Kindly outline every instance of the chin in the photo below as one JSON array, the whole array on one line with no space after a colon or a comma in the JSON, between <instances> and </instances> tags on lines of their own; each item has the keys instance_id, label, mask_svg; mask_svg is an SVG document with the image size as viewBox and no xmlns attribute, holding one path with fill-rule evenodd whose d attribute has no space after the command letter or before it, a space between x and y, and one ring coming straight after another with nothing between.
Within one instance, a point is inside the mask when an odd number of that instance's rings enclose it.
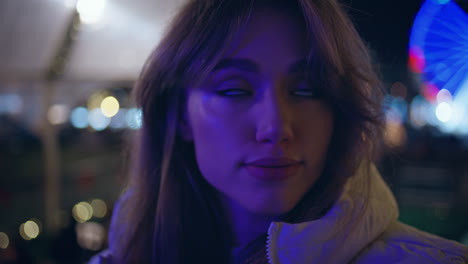
<instances>
[{"instance_id":1,"label":"chin","mask_svg":"<svg viewBox=\"0 0 468 264\"><path fill-rule=\"evenodd\" d=\"M247 208L251 213L261 215L267 216L273 218L275 218L282 215L287 213L294 208L294 207L296 203L288 203L272 201L269 201L265 204L260 204L255 206L255 205L251 203L247 205Z\"/></svg>"}]
</instances>

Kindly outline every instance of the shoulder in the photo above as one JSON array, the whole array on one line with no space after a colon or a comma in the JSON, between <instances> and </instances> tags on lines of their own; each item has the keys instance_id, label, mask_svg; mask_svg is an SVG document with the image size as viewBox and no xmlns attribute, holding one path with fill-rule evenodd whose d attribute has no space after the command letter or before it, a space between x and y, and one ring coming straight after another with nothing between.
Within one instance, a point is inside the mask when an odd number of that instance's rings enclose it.
<instances>
[{"instance_id":1,"label":"shoulder","mask_svg":"<svg viewBox=\"0 0 468 264\"><path fill-rule=\"evenodd\" d=\"M374 263L399 263L403 264L408 263L416 264L421 263L468 263L468 247L454 241L448 240L422 231L415 228L399 222L395 222L381 235L375 240L355 258L355 263L361 264Z\"/></svg>"}]
</instances>

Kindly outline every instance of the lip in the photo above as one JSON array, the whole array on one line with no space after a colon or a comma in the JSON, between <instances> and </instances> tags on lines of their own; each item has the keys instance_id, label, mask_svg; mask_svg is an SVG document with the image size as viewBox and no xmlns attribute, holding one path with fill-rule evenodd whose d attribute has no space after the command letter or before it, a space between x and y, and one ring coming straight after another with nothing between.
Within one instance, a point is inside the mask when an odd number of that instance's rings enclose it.
<instances>
[{"instance_id":1,"label":"lip","mask_svg":"<svg viewBox=\"0 0 468 264\"><path fill-rule=\"evenodd\" d=\"M298 173L299 169L301 168L302 162L293 159L285 158L263 158L245 164L245 168L248 173L253 177L260 180L265 181L281 181L289 178L293 176Z\"/></svg>"},{"instance_id":2,"label":"lip","mask_svg":"<svg viewBox=\"0 0 468 264\"><path fill-rule=\"evenodd\" d=\"M300 161L294 159L283 157L279 157L281 158L263 158L255 160L251 162L246 162L246 165L250 166L265 167L281 167L294 165L300 163Z\"/></svg>"}]
</instances>

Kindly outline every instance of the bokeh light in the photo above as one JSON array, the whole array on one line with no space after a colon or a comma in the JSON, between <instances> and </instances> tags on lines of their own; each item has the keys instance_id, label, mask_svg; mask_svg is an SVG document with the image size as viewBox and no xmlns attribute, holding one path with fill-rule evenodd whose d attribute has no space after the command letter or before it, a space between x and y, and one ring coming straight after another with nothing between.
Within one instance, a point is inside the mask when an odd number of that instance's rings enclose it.
<instances>
[{"instance_id":1,"label":"bokeh light","mask_svg":"<svg viewBox=\"0 0 468 264\"><path fill-rule=\"evenodd\" d=\"M101 131L105 129L109 125L110 121L110 118L105 116L102 112L100 108L96 108L92 110L91 110L89 114L89 124L93 129L97 131Z\"/></svg>"},{"instance_id":2,"label":"bokeh light","mask_svg":"<svg viewBox=\"0 0 468 264\"><path fill-rule=\"evenodd\" d=\"M460 104L459 102L456 101L452 102L444 102L440 103L436 109L436 111L439 110L442 117L447 114L447 121L439 120L442 122L439 126L440 130L445 133L455 134L462 135L466 135L463 130L463 125L468 122L468 105L464 104ZM444 104L446 109L444 109ZM436 114L437 116L437 111Z\"/></svg>"},{"instance_id":3,"label":"bokeh light","mask_svg":"<svg viewBox=\"0 0 468 264\"><path fill-rule=\"evenodd\" d=\"M127 112L126 115L126 119L128 127L132 129L137 129L141 128L142 124L142 113L141 109L134 108L130 108Z\"/></svg>"},{"instance_id":4,"label":"bokeh light","mask_svg":"<svg viewBox=\"0 0 468 264\"><path fill-rule=\"evenodd\" d=\"M77 241L79 246L85 249L96 251L101 249L104 243L105 237L105 229L101 224L93 222L87 222L85 223L80 223L76 225L75 229L77 236Z\"/></svg>"},{"instance_id":5,"label":"bokeh light","mask_svg":"<svg viewBox=\"0 0 468 264\"><path fill-rule=\"evenodd\" d=\"M71 113L70 120L72 125L76 128L83 129L81 128L86 128L88 125L88 117L89 113L87 109L83 107L76 107Z\"/></svg>"},{"instance_id":6,"label":"bokeh light","mask_svg":"<svg viewBox=\"0 0 468 264\"><path fill-rule=\"evenodd\" d=\"M85 202L80 202L74 206L72 210L72 215L75 220L80 223L83 223L91 219L93 215L93 208L89 203Z\"/></svg>"},{"instance_id":7,"label":"bokeh light","mask_svg":"<svg viewBox=\"0 0 468 264\"><path fill-rule=\"evenodd\" d=\"M412 100L410 104L410 110L409 119L410 123L413 127L420 128L426 125L427 123L427 116L428 114L431 110L431 106L429 102L423 97L419 95L416 95Z\"/></svg>"},{"instance_id":8,"label":"bokeh light","mask_svg":"<svg viewBox=\"0 0 468 264\"><path fill-rule=\"evenodd\" d=\"M99 199L94 199L90 203L93 209L93 216L97 217L98 218L103 218L107 213L107 206L105 202L103 200Z\"/></svg>"},{"instance_id":9,"label":"bokeh light","mask_svg":"<svg viewBox=\"0 0 468 264\"><path fill-rule=\"evenodd\" d=\"M18 95L13 93L9 93L5 94L1 94L0 97L0 114L5 113L10 114L14 114L19 113L22 111L23 107L23 102L22 98Z\"/></svg>"},{"instance_id":10,"label":"bokeh light","mask_svg":"<svg viewBox=\"0 0 468 264\"><path fill-rule=\"evenodd\" d=\"M441 102L443 103L438 104L435 111L437 119L442 122L444 123L449 121L451 119L452 115L452 108L450 104L446 102Z\"/></svg>"},{"instance_id":11,"label":"bokeh light","mask_svg":"<svg viewBox=\"0 0 468 264\"><path fill-rule=\"evenodd\" d=\"M105 98L104 98L102 102L101 103L100 108L103 115L107 117L111 117L115 116L118 112L120 107L119 104L118 100L114 97L113 96L109 96Z\"/></svg>"},{"instance_id":12,"label":"bokeh light","mask_svg":"<svg viewBox=\"0 0 468 264\"><path fill-rule=\"evenodd\" d=\"M78 0L76 7L76 9L80 16L81 21L86 24L91 24L95 23L99 21L101 17L106 4L106 0Z\"/></svg>"},{"instance_id":13,"label":"bokeh light","mask_svg":"<svg viewBox=\"0 0 468 264\"><path fill-rule=\"evenodd\" d=\"M24 229L24 223L22 223L19 228L19 232L21 237L25 240L31 240L31 238L25 234Z\"/></svg>"},{"instance_id":14,"label":"bokeh light","mask_svg":"<svg viewBox=\"0 0 468 264\"><path fill-rule=\"evenodd\" d=\"M60 104L55 104L50 107L47 113L47 118L50 123L54 125L57 125L65 123L69 114L69 109L66 105Z\"/></svg>"},{"instance_id":15,"label":"bokeh light","mask_svg":"<svg viewBox=\"0 0 468 264\"><path fill-rule=\"evenodd\" d=\"M120 108L116 115L114 115L111 119L109 126L110 127L114 129L123 129L123 128L127 127L126 118L126 116L127 110L123 108Z\"/></svg>"},{"instance_id":16,"label":"bokeh light","mask_svg":"<svg viewBox=\"0 0 468 264\"><path fill-rule=\"evenodd\" d=\"M445 89L441 89L437 94L436 99L437 97L437 102L440 103L444 102L448 103L452 102L452 97L451 92Z\"/></svg>"},{"instance_id":17,"label":"bokeh light","mask_svg":"<svg viewBox=\"0 0 468 264\"><path fill-rule=\"evenodd\" d=\"M0 248L2 249L6 249L9 245L9 238L7 234L3 232L0 232Z\"/></svg>"},{"instance_id":18,"label":"bokeh light","mask_svg":"<svg viewBox=\"0 0 468 264\"><path fill-rule=\"evenodd\" d=\"M39 225L34 221L32 220L30 220L26 222L21 224L19 232L22 238L26 240L30 240L35 238L39 235L40 231Z\"/></svg>"}]
</instances>

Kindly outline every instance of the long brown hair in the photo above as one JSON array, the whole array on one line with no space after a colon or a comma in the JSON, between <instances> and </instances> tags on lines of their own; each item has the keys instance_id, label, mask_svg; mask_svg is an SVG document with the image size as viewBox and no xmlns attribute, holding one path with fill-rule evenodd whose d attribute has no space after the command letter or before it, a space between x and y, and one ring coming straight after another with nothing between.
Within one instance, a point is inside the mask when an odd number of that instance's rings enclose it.
<instances>
[{"instance_id":1,"label":"long brown hair","mask_svg":"<svg viewBox=\"0 0 468 264\"><path fill-rule=\"evenodd\" d=\"M331 105L335 116L335 127L324 171L319 180L292 211L284 216L283 221L295 222L320 216L335 201L348 178L354 175L362 160L372 160L379 151L382 121L381 106L381 85L372 67L368 52L340 4L334 0L282 0L276 1L254 0L193 0L184 5L169 27L163 39L147 61L134 90L137 105L143 110L143 125L134 142L133 165L126 190L113 217L110 239L110 248L115 263L229 263L232 235L214 190L202 177L196 163L193 144L183 140L177 129L183 114L185 99L185 88L203 80L223 55L234 35L245 26L254 8L258 5L277 5L287 8L303 18L310 47L309 62L318 73L320 85L326 86L324 99ZM366 189L366 180L361 187Z\"/></svg>"}]
</instances>

